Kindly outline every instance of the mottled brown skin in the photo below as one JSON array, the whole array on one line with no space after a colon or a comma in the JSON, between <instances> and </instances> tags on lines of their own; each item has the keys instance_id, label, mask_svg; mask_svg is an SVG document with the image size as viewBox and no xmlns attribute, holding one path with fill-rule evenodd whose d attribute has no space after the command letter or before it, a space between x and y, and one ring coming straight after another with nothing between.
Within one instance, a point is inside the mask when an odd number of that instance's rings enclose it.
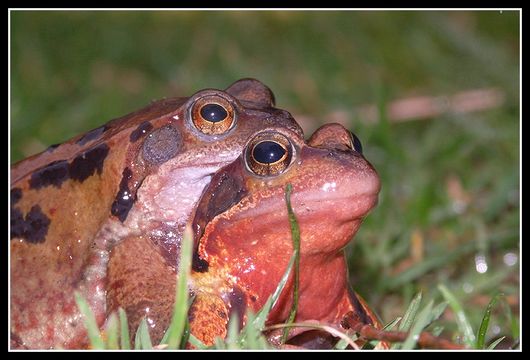
<instances>
[{"instance_id":1,"label":"mottled brown skin","mask_svg":"<svg viewBox=\"0 0 530 360\"><path fill-rule=\"evenodd\" d=\"M224 300L227 309L241 313L247 308L257 312L274 291L293 253L290 227L285 199L285 188L288 183L292 183L291 203L299 224L301 233L300 274L300 294L295 322L316 321L347 331L342 320L347 316L357 321L381 326L376 317L349 287L344 248L357 231L363 219L376 204L380 187L379 177L374 169L360 153L354 150L350 133L338 124L330 124L319 129L306 144L299 135L283 130L277 130L290 139L294 149L291 163L288 168L276 175L256 176L244 155L218 172L205 192L198 206L195 219L197 250L199 257L208 263L207 271L193 273L193 289L203 296L196 299L200 308L208 297L218 297ZM291 276L278 301L270 313L267 324L284 323L288 317L292 302L293 277ZM222 213L216 215L209 203L215 201L219 191L245 194L238 202ZM200 325L191 323L192 332L208 344L216 335L222 337L224 333L205 335ZM301 340L300 346L312 347L319 337ZM234 303L232 295L237 290L243 298ZM205 318L212 318L207 312L202 313ZM232 184L228 188L223 183Z\"/></svg>"},{"instance_id":2,"label":"mottled brown skin","mask_svg":"<svg viewBox=\"0 0 530 360\"><path fill-rule=\"evenodd\" d=\"M10 256L11 346L15 348L82 348L87 346L86 334L73 297L74 291L79 291L89 302L101 327L107 315L119 306L124 307L131 320L130 325L135 330L140 318L149 312L148 320L159 330L166 325L174 285L176 261L183 227L214 172L234 160L253 134L264 129L287 128L301 136L302 131L288 112L274 108L274 96L266 86L254 79L242 79L223 91L210 89L200 91L188 98L175 98L158 101L136 112L112 121L101 127L13 165L11 171L11 229ZM222 134L205 134L191 122L193 104L207 97L220 98L235 115L235 123ZM162 333L155 331L155 340Z\"/></svg>"}]
</instances>

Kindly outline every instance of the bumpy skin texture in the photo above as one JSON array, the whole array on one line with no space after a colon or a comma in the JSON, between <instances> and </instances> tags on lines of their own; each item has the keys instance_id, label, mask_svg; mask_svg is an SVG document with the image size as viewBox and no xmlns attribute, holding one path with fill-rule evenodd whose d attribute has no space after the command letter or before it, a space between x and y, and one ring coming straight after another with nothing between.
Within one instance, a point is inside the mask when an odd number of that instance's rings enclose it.
<instances>
[{"instance_id":1,"label":"bumpy skin texture","mask_svg":"<svg viewBox=\"0 0 530 360\"><path fill-rule=\"evenodd\" d=\"M195 218L196 255L203 263L201 269L193 274L193 285L195 292L203 296L196 297L197 307L205 308L203 302L214 302L203 298L216 297L224 300L229 313L236 311L241 315L247 307L257 312L274 291L293 253L290 227L285 199L285 188L288 183L292 184L291 202L300 227L301 235L300 270L300 293L296 321L316 321L345 330L343 318L349 317L358 322L380 326L375 316L349 287L344 248L357 231L363 219L376 204L380 187L379 177L374 169L360 153L354 150L350 133L337 123L320 127L306 144L298 135L285 130L277 130L292 142L292 160L288 168L278 174L259 176L253 173L244 154L233 163L222 169L215 175L197 207ZM292 302L293 277L291 276L278 301L268 317L268 324L284 322L288 317ZM209 344L216 334L210 333L217 328L210 324L207 336L200 320L191 323L192 332ZM307 347L318 346L323 334L291 341ZM225 202L230 193L238 200L224 212L218 212L212 203ZM214 319L209 313L203 310L202 317Z\"/></svg>"},{"instance_id":2,"label":"bumpy skin texture","mask_svg":"<svg viewBox=\"0 0 530 360\"><path fill-rule=\"evenodd\" d=\"M11 347L16 348L82 348L87 346L86 334L74 300L74 291L80 292L89 302L100 327L108 314L119 306L124 307L130 317L130 326L134 331L140 318L149 312L148 320L155 326L154 339L159 339L169 317L167 313L174 291L175 270L183 227L188 220L203 190L216 170L235 160L252 135L264 129L286 128L301 136L302 131L288 112L274 108L274 96L266 86L253 79L242 79L224 90L204 89L188 98L174 98L158 101L136 112L114 120L100 127L13 165L11 171L11 205L10 280ZM235 121L221 133L206 133L195 125L192 117L197 116L194 106L205 99L209 102L221 103Z\"/></svg>"}]
</instances>

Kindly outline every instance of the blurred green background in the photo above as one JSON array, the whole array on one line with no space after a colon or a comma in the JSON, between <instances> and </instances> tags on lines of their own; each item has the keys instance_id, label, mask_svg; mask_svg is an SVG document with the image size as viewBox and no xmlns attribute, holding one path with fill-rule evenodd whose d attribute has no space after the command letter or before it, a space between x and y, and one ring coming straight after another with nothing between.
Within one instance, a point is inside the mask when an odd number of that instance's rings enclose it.
<instances>
[{"instance_id":1,"label":"blurred green background","mask_svg":"<svg viewBox=\"0 0 530 360\"><path fill-rule=\"evenodd\" d=\"M444 283L462 303L473 328L477 329L488 301L497 290L505 293L504 301L495 308L487 339L506 336L503 347L512 346L519 336L519 196L519 45L519 13L515 11L416 11L260 11L12 11L10 18L11 99L10 138L11 161L16 161L136 109L162 97L186 96L205 87L224 88L241 77L256 77L273 89L278 107L288 110L305 126L307 137L321 123L340 120L361 138L366 155L381 175L383 186L378 207L369 216L347 251L350 261L350 273L354 286L387 322L402 314L415 293L422 290L425 299L442 300L437 284ZM503 99L482 112L447 112L396 123L387 111L395 99L448 95L467 90L493 88ZM441 319L446 335L459 340L454 314L448 308ZM380 111L372 122L361 108L370 103Z\"/></svg>"}]
</instances>

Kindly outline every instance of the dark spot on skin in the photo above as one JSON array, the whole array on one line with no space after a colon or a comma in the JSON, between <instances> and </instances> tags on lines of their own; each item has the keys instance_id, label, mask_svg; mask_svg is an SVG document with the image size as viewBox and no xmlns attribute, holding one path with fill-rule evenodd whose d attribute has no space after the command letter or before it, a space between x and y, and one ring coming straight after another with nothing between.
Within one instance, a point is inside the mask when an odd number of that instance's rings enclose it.
<instances>
[{"instance_id":1,"label":"dark spot on skin","mask_svg":"<svg viewBox=\"0 0 530 360\"><path fill-rule=\"evenodd\" d=\"M193 224L196 240L202 237L206 225L218 215L224 212L240 201L248 192L243 183L236 177L230 176L231 173L229 168L226 168L224 172L214 177L204 194L197 208Z\"/></svg>"},{"instance_id":2,"label":"dark spot on skin","mask_svg":"<svg viewBox=\"0 0 530 360\"><path fill-rule=\"evenodd\" d=\"M146 139L143 146L143 156L146 161L152 164L157 165L161 164L176 156L182 144L182 138L179 132L172 126L167 125L152 132Z\"/></svg>"},{"instance_id":3,"label":"dark spot on skin","mask_svg":"<svg viewBox=\"0 0 530 360\"><path fill-rule=\"evenodd\" d=\"M12 206L16 204L21 199L23 194L21 189L19 188L12 188L11 191L10 196L11 194L11 204Z\"/></svg>"},{"instance_id":4,"label":"dark spot on skin","mask_svg":"<svg viewBox=\"0 0 530 360\"><path fill-rule=\"evenodd\" d=\"M105 124L104 126L99 127L88 132L82 137L78 140L77 139L76 144L83 145L84 145L90 141L98 139L109 127L108 128Z\"/></svg>"},{"instance_id":5,"label":"dark spot on skin","mask_svg":"<svg viewBox=\"0 0 530 360\"><path fill-rule=\"evenodd\" d=\"M235 311L238 317L239 321L239 328L240 330L243 326L244 315L246 310L247 305L245 293L238 287L234 287L232 291L228 295L230 307L229 317L231 318L234 311Z\"/></svg>"},{"instance_id":6,"label":"dark spot on skin","mask_svg":"<svg viewBox=\"0 0 530 360\"><path fill-rule=\"evenodd\" d=\"M53 152L56 148L60 146L62 144L52 144L54 145L50 145L46 150L46 152Z\"/></svg>"},{"instance_id":7,"label":"dark spot on skin","mask_svg":"<svg viewBox=\"0 0 530 360\"><path fill-rule=\"evenodd\" d=\"M224 173L219 182L218 185L209 202L206 217L210 220L219 214L223 213L241 200L245 196L247 192L243 185L239 180Z\"/></svg>"},{"instance_id":8,"label":"dark spot on skin","mask_svg":"<svg viewBox=\"0 0 530 360\"><path fill-rule=\"evenodd\" d=\"M238 164L234 163L226 167L223 173L219 173L214 176L209 186L203 193L202 199L197 207L194 220L192 226L194 233L195 244L192 265L193 270L199 272L205 272L208 268L208 264L205 260L201 259L198 253L198 240L202 237L206 225L218 215L224 212L240 201L248 192L241 180L244 177L238 176L237 170L231 171Z\"/></svg>"},{"instance_id":9,"label":"dark spot on skin","mask_svg":"<svg viewBox=\"0 0 530 360\"><path fill-rule=\"evenodd\" d=\"M131 193L128 183L132 176L132 171L127 167L123 170L121 182L120 180L119 190L113 203L111 208L111 212L114 216L118 217L121 222L124 222L130 210L136 199L136 195Z\"/></svg>"},{"instance_id":10,"label":"dark spot on skin","mask_svg":"<svg viewBox=\"0 0 530 360\"><path fill-rule=\"evenodd\" d=\"M15 238L19 238L23 237L26 231L26 225L22 212L17 208L12 207L11 209L10 228L10 237L11 239Z\"/></svg>"},{"instance_id":11,"label":"dark spot on skin","mask_svg":"<svg viewBox=\"0 0 530 360\"><path fill-rule=\"evenodd\" d=\"M142 123L130 134L130 140L133 144L135 142L143 136L153 128L152 124L148 121L146 121Z\"/></svg>"},{"instance_id":12,"label":"dark spot on skin","mask_svg":"<svg viewBox=\"0 0 530 360\"><path fill-rule=\"evenodd\" d=\"M69 178L69 174L68 163L66 160L58 160L60 161L55 161L48 164L45 167L41 168L33 173L29 181L30 188L35 189L51 185L60 188L62 183Z\"/></svg>"},{"instance_id":13,"label":"dark spot on skin","mask_svg":"<svg viewBox=\"0 0 530 360\"><path fill-rule=\"evenodd\" d=\"M194 251L192 261L192 269L193 271L202 273L207 271L209 265L207 261L201 258L200 257L197 251Z\"/></svg>"},{"instance_id":14,"label":"dark spot on skin","mask_svg":"<svg viewBox=\"0 0 530 360\"><path fill-rule=\"evenodd\" d=\"M101 144L97 146L88 150L82 154L76 157L72 162L69 167L69 171L71 179L76 180L82 182L92 175L96 172L101 175L102 172L104 161L108 154L109 148L107 144Z\"/></svg>"},{"instance_id":15,"label":"dark spot on skin","mask_svg":"<svg viewBox=\"0 0 530 360\"><path fill-rule=\"evenodd\" d=\"M225 319L227 318L227 314L221 310L217 310L217 314L220 318Z\"/></svg>"},{"instance_id":16,"label":"dark spot on skin","mask_svg":"<svg viewBox=\"0 0 530 360\"><path fill-rule=\"evenodd\" d=\"M350 299L355 310L355 315L358 320L364 324L368 324L373 325L373 322L364 309L360 301L355 293L351 288L352 287L348 287L348 291Z\"/></svg>"},{"instance_id":17,"label":"dark spot on skin","mask_svg":"<svg viewBox=\"0 0 530 360\"><path fill-rule=\"evenodd\" d=\"M29 243L37 243L44 242L48 229L50 223L50 219L43 213L39 205L34 205L26 215L25 221L28 227L27 232L25 237Z\"/></svg>"},{"instance_id":18,"label":"dark spot on skin","mask_svg":"<svg viewBox=\"0 0 530 360\"><path fill-rule=\"evenodd\" d=\"M42 211L39 205L34 205L26 215L24 220L19 209L12 208L11 213L11 239L16 238L23 238L30 243L40 243L44 242L49 228L50 220Z\"/></svg>"}]
</instances>

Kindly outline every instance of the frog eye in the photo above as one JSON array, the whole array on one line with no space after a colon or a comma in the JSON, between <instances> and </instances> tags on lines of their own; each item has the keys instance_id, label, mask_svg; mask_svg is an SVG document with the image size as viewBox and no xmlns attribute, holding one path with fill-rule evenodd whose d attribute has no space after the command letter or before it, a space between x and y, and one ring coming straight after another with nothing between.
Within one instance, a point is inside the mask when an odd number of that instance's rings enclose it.
<instances>
[{"instance_id":1,"label":"frog eye","mask_svg":"<svg viewBox=\"0 0 530 360\"><path fill-rule=\"evenodd\" d=\"M352 147L352 149L360 154L362 154L363 153L361 141L360 140L354 133L350 132Z\"/></svg>"},{"instance_id":2,"label":"frog eye","mask_svg":"<svg viewBox=\"0 0 530 360\"><path fill-rule=\"evenodd\" d=\"M201 132L208 135L219 135L227 132L232 128L235 123L235 112L233 107L228 100L220 96L210 95L198 99L193 105L191 111L191 117L193 125Z\"/></svg>"},{"instance_id":3,"label":"frog eye","mask_svg":"<svg viewBox=\"0 0 530 360\"><path fill-rule=\"evenodd\" d=\"M293 148L289 140L284 136L278 133L265 133L257 136L251 141L247 147L245 160L248 167L253 173L262 176L273 176L281 174L291 163Z\"/></svg>"}]
</instances>

